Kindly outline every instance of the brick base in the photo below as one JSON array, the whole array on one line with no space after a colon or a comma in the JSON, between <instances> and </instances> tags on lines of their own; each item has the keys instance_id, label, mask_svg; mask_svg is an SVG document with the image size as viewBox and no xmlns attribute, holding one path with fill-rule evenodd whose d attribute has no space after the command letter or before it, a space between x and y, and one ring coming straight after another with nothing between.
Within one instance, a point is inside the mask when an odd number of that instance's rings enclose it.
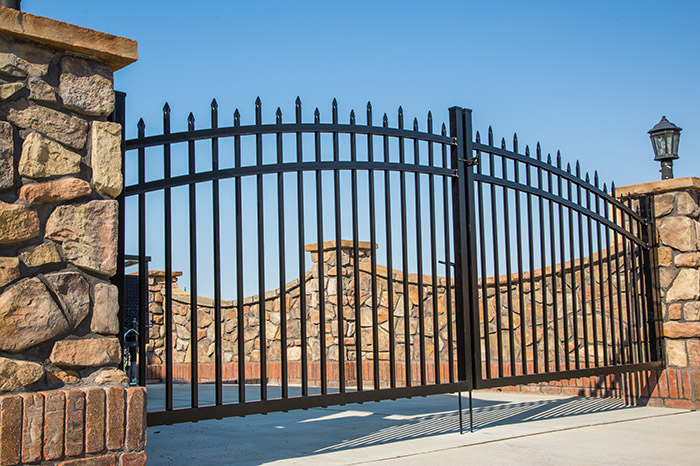
<instances>
[{"instance_id":1,"label":"brick base","mask_svg":"<svg viewBox=\"0 0 700 466\"><path fill-rule=\"evenodd\" d=\"M39 464L82 465L142 465L146 463L145 445L146 441L146 390L141 387L124 388L120 386L49 391L26 394L0 396L0 465Z\"/></svg>"}]
</instances>

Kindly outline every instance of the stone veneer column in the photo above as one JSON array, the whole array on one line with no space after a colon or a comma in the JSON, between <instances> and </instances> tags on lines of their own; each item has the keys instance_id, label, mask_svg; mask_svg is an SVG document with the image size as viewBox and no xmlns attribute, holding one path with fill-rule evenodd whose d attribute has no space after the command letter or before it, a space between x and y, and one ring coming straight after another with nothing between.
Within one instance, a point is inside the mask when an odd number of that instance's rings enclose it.
<instances>
[{"instance_id":1,"label":"stone veneer column","mask_svg":"<svg viewBox=\"0 0 700 466\"><path fill-rule=\"evenodd\" d=\"M658 236L657 256L659 269L658 274L660 284L662 343L667 370L659 375L659 386L668 385L667 392L650 393L651 398L665 399L665 404L697 408L697 401L700 396L700 178L689 177L621 187L616 194L635 197L648 194L652 195ZM669 403L668 398L677 398L677 402Z\"/></svg>"},{"instance_id":2,"label":"stone veneer column","mask_svg":"<svg viewBox=\"0 0 700 466\"><path fill-rule=\"evenodd\" d=\"M0 465L35 463L64 464L145 464L145 390L125 387L126 376L118 367L120 356L117 289L109 282L117 268L118 204L115 199L122 191L121 125L108 121L115 105L112 72L137 60L137 44L133 41L0 7L0 396Z\"/></svg>"}]
</instances>

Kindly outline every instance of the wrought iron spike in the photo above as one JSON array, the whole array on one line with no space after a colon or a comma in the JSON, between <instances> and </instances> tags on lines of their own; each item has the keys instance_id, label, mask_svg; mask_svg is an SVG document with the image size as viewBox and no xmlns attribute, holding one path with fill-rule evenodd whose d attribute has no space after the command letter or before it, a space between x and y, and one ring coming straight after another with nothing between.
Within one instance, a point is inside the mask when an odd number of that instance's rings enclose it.
<instances>
[{"instance_id":1,"label":"wrought iron spike","mask_svg":"<svg viewBox=\"0 0 700 466\"><path fill-rule=\"evenodd\" d=\"M163 107L163 113L168 114L170 114L171 110L171 109L168 103L166 102Z\"/></svg>"},{"instance_id":2,"label":"wrought iron spike","mask_svg":"<svg viewBox=\"0 0 700 466\"><path fill-rule=\"evenodd\" d=\"M477 129L476 133L475 138L476 143L480 143L481 141L480 133ZM444 128L444 123L443 126Z\"/></svg>"},{"instance_id":3,"label":"wrought iron spike","mask_svg":"<svg viewBox=\"0 0 700 466\"><path fill-rule=\"evenodd\" d=\"M140 118L137 124L137 128L142 130L145 129L145 123L143 119L144 118Z\"/></svg>"},{"instance_id":4,"label":"wrought iron spike","mask_svg":"<svg viewBox=\"0 0 700 466\"><path fill-rule=\"evenodd\" d=\"M338 99L334 98L333 97L332 106L337 108L338 104L337 100Z\"/></svg>"},{"instance_id":5,"label":"wrought iron spike","mask_svg":"<svg viewBox=\"0 0 700 466\"><path fill-rule=\"evenodd\" d=\"M276 118L278 123L281 123L282 116L282 112L280 107L278 107L276 113Z\"/></svg>"},{"instance_id":6,"label":"wrought iron spike","mask_svg":"<svg viewBox=\"0 0 700 466\"><path fill-rule=\"evenodd\" d=\"M193 123L195 122L195 118L192 112L190 112L187 119L188 123L194 124Z\"/></svg>"},{"instance_id":7,"label":"wrought iron spike","mask_svg":"<svg viewBox=\"0 0 700 466\"><path fill-rule=\"evenodd\" d=\"M570 173L571 173L571 168L570 163L567 163L567 172Z\"/></svg>"},{"instance_id":8,"label":"wrought iron spike","mask_svg":"<svg viewBox=\"0 0 700 466\"><path fill-rule=\"evenodd\" d=\"M258 96L255 101L255 103L256 107L262 106L261 105L261 100L259 96Z\"/></svg>"},{"instance_id":9,"label":"wrought iron spike","mask_svg":"<svg viewBox=\"0 0 700 466\"><path fill-rule=\"evenodd\" d=\"M382 122L384 123L382 123L384 127L388 127L388 118L387 113L384 113L383 115Z\"/></svg>"},{"instance_id":10,"label":"wrought iron spike","mask_svg":"<svg viewBox=\"0 0 700 466\"><path fill-rule=\"evenodd\" d=\"M427 129L428 133L433 133L433 120L431 111L428 111L427 118Z\"/></svg>"},{"instance_id":11,"label":"wrought iron spike","mask_svg":"<svg viewBox=\"0 0 700 466\"><path fill-rule=\"evenodd\" d=\"M350 124L355 124L356 120L355 114L354 110L351 110L350 115Z\"/></svg>"},{"instance_id":12,"label":"wrought iron spike","mask_svg":"<svg viewBox=\"0 0 700 466\"><path fill-rule=\"evenodd\" d=\"M320 121L320 112L318 108L319 107L316 107L314 113L314 122L317 123Z\"/></svg>"},{"instance_id":13,"label":"wrought iron spike","mask_svg":"<svg viewBox=\"0 0 700 466\"><path fill-rule=\"evenodd\" d=\"M609 192L607 190L607 185L604 181L603 186L603 188L602 188L605 193Z\"/></svg>"},{"instance_id":14,"label":"wrought iron spike","mask_svg":"<svg viewBox=\"0 0 700 466\"><path fill-rule=\"evenodd\" d=\"M588 183L590 183L590 177L588 172L586 172L585 177L585 181Z\"/></svg>"},{"instance_id":15,"label":"wrought iron spike","mask_svg":"<svg viewBox=\"0 0 700 466\"><path fill-rule=\"evenodd\" d=\"M549 152L547 158L547 162L550 166L552 163L552 158L550 153Z\"/></svg>"},{"instance_id":16,"label":"wrought iron spike","mask_svg":"<svg viewBox=\"0 0 700 466\"><path fill-rule=\"evenodd\" d=\"M556 159L557 167L560 168L561 168L561 155L559 150L558 149Z\"/></svg>"},{"instance_id":17,"label":"wrought iron spike","mask_svg":"<svg viewBox=\"0 0 700 466\"><path fill-rule=\"evenodd\" d=\"M613 197L617 196L616 195L616 190L614 180L611 184L611 192Z\"/></svg>"},{"instance_id":18,"label":"wrought iron spike","mask_svg":"<svg viewBox=\"0 0 700 466\"><path fill-rule=\"evenodd\" d=\"M581 174L580 163L577 159L575 170L576 172L576 176L580 178Z\"/></svg>"},{"instance_id":19,"label":"wrought iron spike","mask_svg":"<svg viewBox=\"0 0 700 466\"><path fill-rule=\"evenodd\" d=\"M526 157L531 157L530 152L529 145L526 145L525 154Z\"/></svg>"},{"instance_id":20,"label":"wrought iron spike","mask_svg":"<svg viewBox=\"0 0 700 466\"><path fill-rule=\"evenodd\" d=\"M506 149L506 143L505 138L502 138L501 144L501 148L504 149Z\"/></svg>"},{"instance_id":21,"label":"wrought iron spike","mask_svg":"<svg viewBox=\"0 0 700 466\"><path fill-rule=\"evenodd\" d=\"M216 99L214 98L213 98L210 105L212 109L218 109L218 103Z\"/></svg>"},{"instance_id":22,"label":"wrought iron spike","mask_svg":"<svg viewBox=\"0 0 700 466\"><path fill-rule=\"evenodd\" d=\"M236 108L234 112L234 125L239 125L240 123L240 113L238 109Z\"/></svg>"},{"instance_id":23,"label":"wrought iron spike","mask_svg":"<svg viewBox=\"0 0 700 466\"><path fill-rule=\"evenodd\" d=\"M445 123L443 123L441 129L441 133L443 136L446 135L446 127Z\"/></svg>"},{"instance_id":24,"label":"wrought iron spike","mask_svg":"<svg viewBox=\"0 0 700 466\"><path fill-rule=\"evenodd\" d=\"M368 101L366 108L366 111L367 125L370 126L372 125L372 107L370 102Z\"/></svg>"},{"instance_id":25,"label":"wrought iron spike","mask_svg":"<svg viewBox=\"0 0 700 466\"><path fill-rule=\"evenodd\" d=\"M595 170L594 173L594 183L595 187L598 187L599 183L599 178L597 170Z\"/></svg>"},{"instance_id":26,"label":"wrought iron spike","mask_svg":"<svg viewBox=\"0 0 700 466\"><path fill-rule=\"evenodd\" d=\"M301 106L301 101L299 96L297 96L295 101L295 105L297 106Z\"/></svg>"},{"instance_id":27,"label":"wrought iron spike","mask_svg":"<svg viewBox=\"0 0 700 466\"><path fill-rule=\"evenodd\" d=\"M414 118L413 123L413 130L416 131L418 130L418 122L417 118Z\"/></svg>"},{"instance_id":28,"label":"wrought iron spike","mask_svg":"<svg viewBox=\"0 0 700 466\"><path fill-rule=\"evenodd\" d=\"M537 160L541 160L542 159L541 152L541 146L539 141L537 142L536 151L536 158Z\"/></svg>"},{"instance_id":29,"label":"wrought iron spike","mask_svg":"<svg viewBox=\"0 0 700 466\"><path fill-rule=\"evenodd\" d=\"M403 129L404 115L402 106L399 106L398 111L398 124L399 128Z\"/></svg>"},{"instance_id":30,"label":"wrought iron spike","mask_svg":"<svg viewBox=\"0 0 700 466\"><path fill-rule=\"evenodd\" d=\"M513 140L513 152L518 152L518 142L517 133L514 133Z\"/></svg>"},{"instance_id":31,"label":"wrought iron spike","mask_svg":"<svg viewBox=\"0 0 700 466\"><path fill-rule=\"evenodd\" d=\"M372 110L372 106L370 101L368 101L366 107L368 111L371 111Z\"/></svg>"},{"instance_id":32,"label":"wrought iron spike","mask_svg":"<svg viewBox=\"0 0 700 466\"><path fill-rule=\"evenodd\" d=\"M489 146L493 146L493 133L492 126L489 126L488 131L488 144Z\"/></svg>"}]
</instances>

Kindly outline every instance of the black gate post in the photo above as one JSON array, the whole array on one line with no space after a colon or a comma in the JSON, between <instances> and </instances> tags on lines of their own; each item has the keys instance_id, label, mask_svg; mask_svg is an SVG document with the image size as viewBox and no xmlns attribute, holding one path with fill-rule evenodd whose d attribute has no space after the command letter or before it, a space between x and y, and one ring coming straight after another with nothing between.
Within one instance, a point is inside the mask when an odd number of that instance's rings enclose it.
<instances>
[{"instance_id":1,"label":"black gate post","mask_svg":"<svg viewBox=\"0 0 700 466\"><path fill-rule=\"evenodd\" d=\"M455 139L456 145L451 146L452 164L457 176L452 180L454 237L455 247L455 309L457 332L457 354L458 380L467 384L467 390L473 390L477 372L480 368L479 339L475 332L474 320L478 321L478 312L476 312L476 281L477 273L475 257L476 239L473 234L475 220L473 204L473 176L471 140L471 110L451 106L449 110L450 128L450 135Z\"/></svg>"},{"instance_id":2,"label":"black gate post","mask_svg":"<svg viewBox=\"0 0 700 466\"><path fill-rule=\"evenodd\" d=\"M648 195L639 198L640 208L640 212L646 223L646 227L642 229L641 235L642 239L647 245L643 247L644 277L646 294L645 298L647 303L647 320L649 344L650 353L648 362L653 362L660 361L661 356L659 334L659 323L661 319L660 308L660 291L658 275L658 265L655 223L655 218L652 197Z\"/></svg>"},{"instance_id":3,"label":"black gate post","mask_svg":"<svg viewBox=\"0 0 700 466\"><path fill-rule=\"evenodd\" d=\"M118 203L118 230L117 253L117 265L116 272L111 281L118 289L118 299L119 309L118 313L119 329L119 338L122 344L122 351L125 346L125 342L123 338L125 330L124 325L125 293L125 208L125 195L123 189L116 199ZM122 128L121 155L122 159L121 164L122 179L126 181L125 174L125 167L126 163L125 156L125 116L126 92L115 91L115 109L110 117L110 121L120 124ZM123 370L123 357L119 364L119 368Z\"/></svg>"}]
</instances>

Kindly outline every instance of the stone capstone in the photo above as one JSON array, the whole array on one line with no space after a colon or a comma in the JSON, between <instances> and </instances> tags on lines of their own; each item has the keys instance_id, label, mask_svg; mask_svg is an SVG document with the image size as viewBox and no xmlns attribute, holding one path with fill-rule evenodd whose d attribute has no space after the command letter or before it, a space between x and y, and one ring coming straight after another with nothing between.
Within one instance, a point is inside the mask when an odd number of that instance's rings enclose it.
<instances>
[{"instance_id":1,"label":"stone capstone","mask_svg":"<svg viewBox=\"0 0 700 466\"><path fill-rule=\"evenodd\" d=\"M693 300L700 299L700 272L696 269L685 268L680 270L666 294L666 302L670 302L688 300Z\"/></svg>"},{"instance_id":2,"label":"stone capstone","mask_svg":"<svg viewBox=\"0 0 700 466\"><path fill-rule=\"evenodd\" d=\"M20 277L19 264L19 259L12 257L0 257L0 288L10 283Z\"/></svg>"},{"instance_id":3,"label":"stone capstone","mask_svg":"<svg viewBox=\"0 0 700 466\"><path fill-rule=\"evenodd\" d=\"M70 115L53 109L31 103L23 99L7 104L7 119L20 128L41 133L74 149L80 150L84 147L87 138L88 124L85 120L74 115Z\"/></svg>"},{"instance_id":4,"label":"stone capstone","mask_svg":"<svg viewBox=\"0 0 700 466\"><path fill-rule=\"evenodd\" d=\"M696 221L687 217L670 217L663 220L658 229L661 242L666 245L681 251L696 251L698 245L696 229Z\"/></svg>"},{"instance_id":5,"label":"stone capstone","mask_svg":"<svg viewBox=\"0 0 700 466\"><path fill-rule=\"evenodd\" d=\"M38 133L35 132L28 135L23 144L22 149L19 166L19 172L21 176L32 178L41 178L62 175L76 174L80 173L80 165L81 155L68 149L56 142L48 139Z\"/></svg>"},{"instance_id":6,"label":"stone capstone","mask_svg":"<svg viewBox=\"0 0 700 466\"><path fill-rule=\"evenodd\" d=\"M38 236L40 232L40 226L38 216L34 210L22 205L14 204L8 204L0 201L0 244L10 244L19 243Z\"/></svg>"},{"instance_id":7,"label":"stone capstone","mask_svg":"<svg viewBox=\"0 0 700 466\"><path fill-rule=\"evenodd\" d=\"M111 276L116 272L117 260L118 216L118 206L117 201L109 201L97 200L81 205L58 206L48 219L46 227L46 237L62 243L66 259L77 266L93 272Z\"/></svg>"},{"instance_id":8,"label":"stone capstone","mask_svg":"<svg viewBox=\"0 0 700 466\"><path fill-rule=\"evenodd\" d=\"M21 281L7 289L0 297L0 351L17 352L33 347L69 330L71 326L69 321L59 307L54 301L46 287L38 278L29 278Z\"/></svg>"},{"instance_id":9,"label":"stone capstone","mask_svg":"<svg viewBox=\"0 0 700 466\"><path fill-rule=\"evenodd\" d=\"M63 307L66 311L73 327L77 327L84 319L87 315L90 309L90 302L89 285L83 276L76 272L59 272L45 275L45 279L54 292L62 303Z\"/></svg>"},{"instance_id":10,"label":"stone capstone","mask_svg":"<svg viewBox=\"0 0 700 466\"><path fill-rule=\"evenodd\" d=\"M11 391L26 387L40 380L44 375L44 370L42 365L35 362L11 359L10 358L0 357L0 391Z\"/></svg>"},{"instance_id":11,"label":"stone capstone","mask_svg":"<svg viewBox=\"0 0 700 466\"><path fill-rule=\"evenodd\" d=\"M60 255L56 247L53 243L48 242L40 245L27 248L20 252L19 256L22 261L27 267L32 268L39 267L44 265L60 263L62 260Z\"/></svg>"},{"instance_id":12,"label":"stone capstone","mask_svg":"<svg viewBox=\"0 0 700 466\"><path fill-rule=\"evenodd\" d=\"M3 37L0 40L0 73L15 77L38 76L42 76L47 73L50 61L53 53L47 49L41 48L31 44L7 39Z\"/></svg>"},{"instance_id":13,"label":"stone capstone","mask_svg":"<svg viewBox=\"0 0 700 466\"><path fill-rule=\"evenodd\" d=\"M94 306L91 324L91 332L108 335L116 335L119 331L118 310L119 312L118 292L118 288L113 285L105 283L99 283L95 285L94 294Z\"/></svg>"},{"instance_id":14,"label":"stone capstone","mask_svg":"<svg viewBox=\"0 0 700 466\"><path fill-rule=\"evenodd\" d=\"M0 190L12 188L14 184L14 153L13 130L11 124L4 121L0 121Z\"/></svg>"},{"instance_id":15,"label":"stone capstone","mask_svg":"<svg viewBox=\"0 0 700 466\"><path fill-rule=\"evenodd\" d=\"M13 83L9 83L0 85L0 100L6 100L12 97L25 87L24 83L20 82L15 82Z\"/></svg>"},{"instance_id":16,"label":"stone capstone","mask_svg":"<svg viewBox=\"0 0 700 466\"><path fill-rule=\"evenodd\" d=\"M91 157L92 175L92 182L96 189L113 197L117 197L121 192L123 187L122 164L121 141L121 125L116 123L95 121L91 125L89 140L89 152Z\"/></svg>"},{"instance_id":17,"label":"stone capstone","mask_svg":"<svg viewBox=\"0 0 700 466\"><path fill-rule=\"evenodd\" d=\"M56 92L52 86L40 79L30 79L28 83L29 93L29 99L37 102L48 103L57 103L57 97Z\"/></svg>"},{"instance_id":18,"label":"stone capstone","mask_svg":"<svg viewBox=\"0 0 700 466\"><path fill-rule=\"evenodd\" d=\"M118 338L82 338L84 339L64 340L57 341L54 346L50 356L50 361L54 364L60 367L98 367L113 364L117 364L120 360L120 344Z\"/></svg>"},{"instance_id":19,"label":"stone capstone","mask_svg":"<svg viewBox=\"0 0 700 466\"><path fill-rule=\"evenodd\" d=\"M37 203L61 203L83 197L88 196L92 191L90 184L86 181L76 178L64 178L41 183L29 183L24 185L20 188L19 195L20 199L32 204Z\"/></svg>"},{"instance_id":20,"label":"stone capstone","mask_svg":"<svg viewBox=\"0 0 700 466\"><path fill-rule=\"evenodd\" d=\"M107 66L99 62L70 56L66 56L61 61L61 71L59 89L59 93L63 101L64 107L91 116L108 116L114 110L115 97L113 86L112 70Z\"/></svg>"}]
</instances>

